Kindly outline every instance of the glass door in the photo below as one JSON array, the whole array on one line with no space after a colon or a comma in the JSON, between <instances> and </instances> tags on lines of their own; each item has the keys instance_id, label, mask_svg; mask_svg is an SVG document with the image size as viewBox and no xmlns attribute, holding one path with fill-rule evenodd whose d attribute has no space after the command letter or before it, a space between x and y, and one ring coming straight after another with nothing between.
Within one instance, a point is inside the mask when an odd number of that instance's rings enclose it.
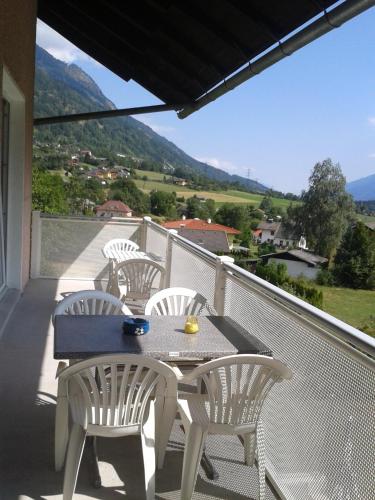
<instances>
[{"instance_id":1,"label":"glass door","mask_svg":"<svg viewBox=\"0 0 375 500\"><path fill-rule=\"evenodd\" d=\"M6 281L6 253L8 209L8 182L9 160L9 135L10 113L10 107L9 102L2 98L2 119L1 126L0 149L1 153L0 164L0 294L5 289Z\"/></svg>"}]
</instances>

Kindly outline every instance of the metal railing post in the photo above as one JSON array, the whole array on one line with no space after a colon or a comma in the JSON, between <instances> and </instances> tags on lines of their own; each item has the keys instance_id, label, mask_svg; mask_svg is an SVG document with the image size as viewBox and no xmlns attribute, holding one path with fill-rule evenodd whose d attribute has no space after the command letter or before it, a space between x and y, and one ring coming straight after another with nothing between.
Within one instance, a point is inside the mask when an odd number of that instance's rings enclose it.
<instances>
[{"instance_id":1,"label":"metal railing post","mask_svg":"<svg viewBox=\"0 0 375 500\"><path fill-rule=\"evenodd\" d=\"M38 278L40 275L41 246L41 224L40 211L32 211L32 220L31 243L31 252L30 275L31 278Z\"/></svg>"},{"instance_id":2,"label":"metal railing post","mask_svg":"<svg viewBox=\"0 0 375 500\"><path fill-rule=\"evenodd\" d=\"M147 250L147 236L148 222L151 222L151 217L147 216L146 216L144 217L143 218L143 222L140 228L140 238L139 242L140 250L144 252L148 251Z\"/></svg>"},{"instance_id":3,"label":"metal railing post","mask_svg":"<svg viewBox=\"0 0 375 500\"><path fill-rule=\"evenodd\" d=\"M225 264L229 263L230 264L234 264L234 258L227 256L218 256L216 260L215 288L214 297L214 307L219 315L224 315L225 305Z\"/></svg>"},{"instance_id":4,"label":"metal railing post","mask_svg":"<svg viewBox=\"0 0 375 500\"><path fill-rule=\"evenodd\" d=\"M173 240L173 235L177 235L178 233L176 230L172 229L168 231L167 236L166 262L165 267L166 272L165 273L165 287L168 288L170 287L171 270L172 262Z\"/></svg>"}]
</instances>

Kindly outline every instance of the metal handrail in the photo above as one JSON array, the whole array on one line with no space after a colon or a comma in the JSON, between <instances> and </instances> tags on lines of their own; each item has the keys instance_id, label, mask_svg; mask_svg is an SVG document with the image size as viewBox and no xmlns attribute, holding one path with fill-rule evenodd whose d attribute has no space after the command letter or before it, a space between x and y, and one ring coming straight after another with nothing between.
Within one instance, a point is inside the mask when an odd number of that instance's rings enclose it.
<instances>
[{"instance_id":1,"label":"metal handrail","mask_svg":"<svg viewBox=\"0 0 375 500\"><path fill-rule=\"evenodd\" d=\"M266 294L275 301L281 303L301 316L305 316L313 323L317 326L335 336L339 339L353 346L372 358L375 358L375 339L355 328L302 300L258 277L234 264L224 263L224 268L227 272L240 279L245 284ZM169 236L178 244L187 250L208 262L210 265L215 266L218 258L218 256L181 236L177 234L172 234L166 229L152 221L146 221L146 223L159 232Z\"/></svg>"},{"instance_id":2,"label":"metal handrail","mask_svg":"<svg viewBox=\"0 0 375 500\"><path fill-rule=\"evenodd\" d=\"M225 263L224 267L229 279L234 282L260 295L270 303L277 304L279 308L283 308L295 316L296 320L301 320L305 323L307 323L322 335L328 341L334 344L341 349L345 349L348 353L353 354L357 360L363 363L372 370L375 370L375 358L374 339L353 327L287 292L252 274L235 265Z\"/></svg>"},{"instance_id":3,"label":"metal handrail","mask_svg":"<svg viewBox=\"0 0 375 500\"><path fill-rule=\"evenodd\" d=\"M40 213L40 219L49 219L63 221L73 221L94 222L98 222L118 224L139 225L143 222L143 218L131 218L131 220L125 218L115 217L93 217L76 215L56 215L52 214Z\"/></svg>"}]
</instances>

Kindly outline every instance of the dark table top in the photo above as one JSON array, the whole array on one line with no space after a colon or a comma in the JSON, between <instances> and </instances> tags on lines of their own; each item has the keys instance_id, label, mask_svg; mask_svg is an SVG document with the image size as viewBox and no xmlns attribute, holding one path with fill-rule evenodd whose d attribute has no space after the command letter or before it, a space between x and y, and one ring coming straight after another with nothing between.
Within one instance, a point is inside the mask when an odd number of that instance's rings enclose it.
<instances>
[{"instance_id":1,"label":"dark table top","mask_svg":"<svg viewBox=\"0 0 375 500\"><path fill-rule=\"evenodd\" d=\"M199 332L195 334L184 334L185 316L135 316L147 318L150 322L150 331L142 336L124 335L122 331L123 316L58 315L55 318L54 359L82 359L104 354L123 353L141 354L165 361L174 360L207 360L235 354L258 354L272 356L271 350L258 339L249 333L228 316L198 316Z\"/></svg>"}]
</instances>

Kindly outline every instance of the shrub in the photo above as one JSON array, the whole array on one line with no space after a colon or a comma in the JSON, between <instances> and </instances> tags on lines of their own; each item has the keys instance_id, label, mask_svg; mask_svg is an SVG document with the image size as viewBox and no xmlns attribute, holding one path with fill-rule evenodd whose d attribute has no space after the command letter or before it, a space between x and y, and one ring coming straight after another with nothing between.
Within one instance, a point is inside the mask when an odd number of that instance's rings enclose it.
<instances>
[{"instance_id":1,"label":"shrub","mask_svg":"<svg viewBox=\"0 0 375 500\"><path fill-rule=\"evenodd\" d=\"M322 269L318 271L316 279L316 283L319 285L326 286L333 286L334 284L334 279L331 271L327 269Z\"/></svg>"},{"instance_id":2,"label":"shrub","mask_svg":"<svg viewBox=\"0 0 375 500\"><path fill-rule=\"evenodd\" d=\"M261 278L304 300L314 306L319 308L323 308L323 293L316 288L308 281L303 278L299 278L295 279L290 277L287 272L287 268L285 264L276 264L273 262L266 265L262 264L258 264L256 268L256 274Z\"/></svg>"}]
</instances>

